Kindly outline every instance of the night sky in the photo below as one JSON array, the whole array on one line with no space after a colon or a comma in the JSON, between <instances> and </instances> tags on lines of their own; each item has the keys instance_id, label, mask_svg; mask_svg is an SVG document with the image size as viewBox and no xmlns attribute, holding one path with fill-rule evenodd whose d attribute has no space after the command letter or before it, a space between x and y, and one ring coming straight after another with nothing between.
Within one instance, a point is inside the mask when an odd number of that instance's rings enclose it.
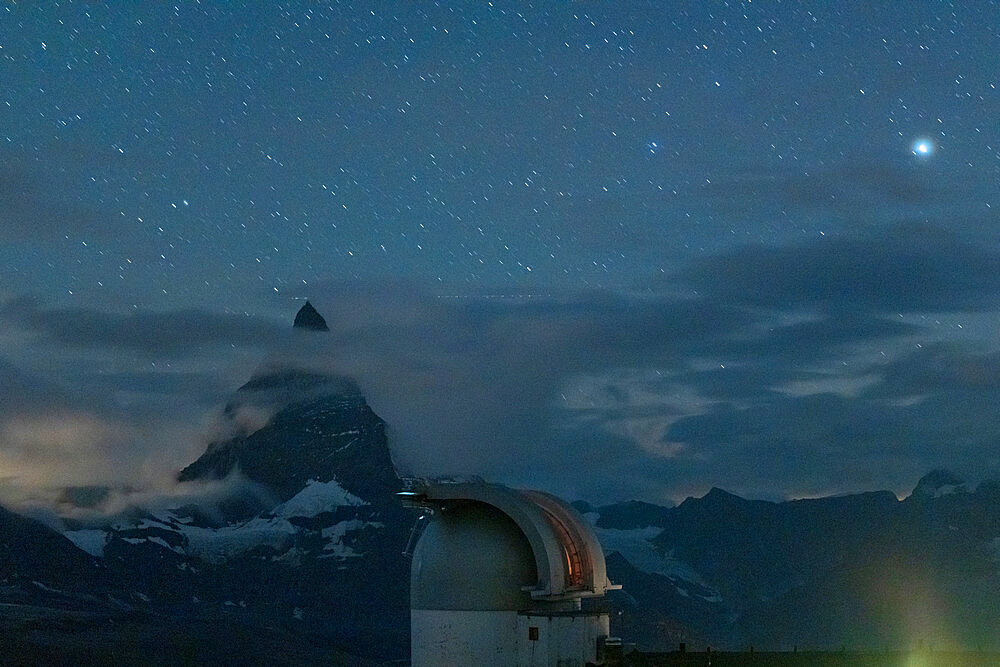
<instances>
[{"instance_id":1,"label":"night sky","mask_svg":"<svg viewBox=\"0 0 1000 667\"><path fill-rule=\"evenodd\" d=\"M753 497L784 498L887 488L904 496L930 468L945 467L976 480L1000 474L1000 2L617 2L611 3L7 2L0 7L0 465L0 499L44 498L62 484L106 483L160 489L214 437L219 406L261 364L281 359L357 376L375 410L390 423L395 460L409 474L470 474L586 499L676 501L716 486ZM331 334L290 336L290 321L307 297L330 322Z\"/></svg>"}]
</instances>

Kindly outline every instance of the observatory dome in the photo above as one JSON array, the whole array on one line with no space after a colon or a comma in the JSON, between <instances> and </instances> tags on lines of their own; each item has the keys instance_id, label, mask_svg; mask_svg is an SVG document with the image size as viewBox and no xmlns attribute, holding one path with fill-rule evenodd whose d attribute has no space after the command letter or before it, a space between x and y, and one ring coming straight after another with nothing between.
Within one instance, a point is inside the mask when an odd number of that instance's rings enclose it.
<instances>
[{"instance_id":1,"label":"observatory dome","mask_svg":"<svg viewBox=\"0 0 1000 667\"><path fill-rule=\"evenodd\" d=\"M584 609L581 599L601 596L616 587L607 580L605 558L592 529L578 512L562 500L545 493L477 482L434 484L399 494L404 502L425 512L414 528L411 573L411 664L417 667L446 665L579 667L600 660L600 649L609 632L609 614L599 608Z\"/></svg>"},{"instance_id":2,"label":"observatory dome","mask_svg":"<svg viewBox=\"0 0 1000 667\"><path fill-rule=\"evenodd\" d=\"M522 589L534 586L537 576L532 549L527 539L512 519L496 508L479 502L467 502L442 512L426 527L413 553L411 575L411 606L416 609L491 610L520 610L530 605L530 594Z\"/></svg>"}]
</instances>

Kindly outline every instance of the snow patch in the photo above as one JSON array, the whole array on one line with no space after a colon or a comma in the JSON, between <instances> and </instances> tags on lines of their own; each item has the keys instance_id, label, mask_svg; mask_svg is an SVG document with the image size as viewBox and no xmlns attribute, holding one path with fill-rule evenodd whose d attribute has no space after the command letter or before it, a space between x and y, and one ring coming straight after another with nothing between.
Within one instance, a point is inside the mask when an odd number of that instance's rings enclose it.
<instances>
[{"instance_id":1,"label":"snow patch","mask_svg":"<svg viewBox=\"0 0 1000 667\"><path fill-rule=\"evenodd\" d=\"M662 532L661 528L652 526L644 528L624 530L600 528L594 528L599 540L606 554L616 550L634 567L643 571L685 580L702 586L706 585L698 574L687 563L673 558L671 553L666 553L650 541Z\"/></svg>"},{"instance_id":2,"label":"snow patch","mask_svg":"<svg viewBox=\"0 0 1000 667\"><path fill-rule=\"evenodd\" d=\"M931 496L933 498L938 498L950 495L954 495L956 493L965 491L964 485L960 484L946 484L933 489Z\"/></svg>"},{"instance_id":3,"label":"snow patch","mask_svg":"<svg viewBox=\"0 0 1000 667\"><path fill-rule=\"evenodd\" d=\"M692 594L688 589L676 585L678 581L685 581L698 587L709 594L697 596L708 602L714 603L721 602L722 598L716 590L707 584L697 572L687 563L674 558L672 550L667 552L650 541L662 532L662 528L651 526L643 528L625 530L593 527L605 553L617 552L638 570L667 577L674 583L679 595L688 597ZM593 514L592 523L596 521L597 514Z\"/></svg>"},{"instance_id":4,"label":"snow patch","mask_svg":"<svg viewBox=\"0 0 1000 667\"><path fill-rule=\"evenodd\" d=\"M41 582L32 580L32 584L40 589L45 591L59 593L63 593L58 589L52 588L48 586Z\"/></svg>"},{"instance_id":5,"label":"snow patch","mask_svg":"<svg viewBox=\"0 0 1000 667\"><path fill-rule=\"evenodd\" d=\"M261 546L269 547L280 553L274 560L284 561L293 566L299 563L303 553L293 546L295 535L303 531L284 518L262 518L258 517L242 524L215 529L184 526L179 529L188 539L186 553L206 561L219 563ZM347 532L360 529L367 526L382 527L381 523L351 519L323 528L320 535L328 541L323 547L324 557L336 557L343 558L360 555L341 542Z\"/></svg>"},{"instance_id":6,"label":"snow patch","mask_svg":"<svg viewBox=\"0 0 1000 667\"><path fill-rule=\"evenodd\" d=\"M325 528L321 531L321 535L325 538L329 540L323 547L323 552L331 552L320 557L334 557L343 558L361 556L347 545L343 544L342 540L348 531L361 529L367 525L366 522L355 519L344 521Z\"/></svg>"},{"instance_id":7,"label":"snow patch","mask_svg":"<svg viewBox=\"0 0 1000 667\"><path fill-rule=\"evenodd\" d=\"M150 542L171 550L182 555L186 554L181 548L169 545L164 539L160 537L153 536L148 539Z\"/></svg>"},{"instance_id":8,"label":"snow patch","mask_svg":"<svg viewBox=\"0 0 1000 667\"><path fill-rule=\"evenodd\" d=\"M180 531L188 538L187 549L188 554L209 562L222 562L259 546L266 546L276 549L280 549L288 545L297 530L295 526L283 519L276 520L272 519L255 518L243 524L214 529L191 526L184 526Z\"/></svg>"},{"instance_id":9,"label":"snow patch","mask_svg":"<svg viewBox=\"0 0 1000 667\"><path fill-rule=\"evenodd\" d=\"M300 492L284 503L274 508L271 513L275 516L281 518L294 517L313 517L325 512L330 512L341 506L359 506L367 504L364 500L350 493L340 486L335 478L327 482L321 482L314 480L309 480L304 488Z\"/></svg>"},{"instance_id":10,"label":"snow patch","mask_svg":"<svg viewBox=\"0 0 1000 667\"><path fill-rule=\"evenodd\" d=\"M67 531L62 534L76 545L80 549L95 557L103 558L104 554L104 549L107 542L107 533L101 529L80 529L82 530Z\"/></svg>"},{"instance_id":11,"label":"snow patch","mask_svg":"<svg viewBox=\"0 0 1000 667\"><path fill-rule=\"evenodd\" d=\"M181 555L197 558L207 562L218 563L240 556L259 547L270 548L275 552L271 559L295 568L308 553L296 546L299 536L306 536L315 531L293 524L293 519L301 517L314 517L333 512L340 507L360 507L369 503L345 490L335 478L325 482L310 479L300 492L268 513L241 523L212 528L194 525L189 517L179 518L170 510L161 510L133 522L119 521L106 530L92 529L69 531L64 533L75 545L91 555L103 558L107 541L119 531L128 535L119 537L126 543L135 545L152 543ZM351 519L325 527L320 532L323 539L322 558L345 558L361 556L343 542L347 533L369 526L384 527L382 523ZM179 569L189 569L188 563L180 563ZM181 538L174 541L167 532Z\"/></svg>"}]
</instances>

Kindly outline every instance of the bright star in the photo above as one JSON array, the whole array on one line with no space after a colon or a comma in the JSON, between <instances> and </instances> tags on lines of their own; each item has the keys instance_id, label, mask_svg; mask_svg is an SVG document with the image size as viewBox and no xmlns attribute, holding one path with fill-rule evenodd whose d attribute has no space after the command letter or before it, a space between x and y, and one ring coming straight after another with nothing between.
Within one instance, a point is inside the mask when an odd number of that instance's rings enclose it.
<instances>
[{"instance_id":1,"label":"bright star","mask_svg":"<svg viewBox=\"0 0 1000 667\"><path fill-rule=\"evenodd\" d=\"M915 141L912 147L912 153L917 156L922 157L931 155L934 150L934 145L930 140L924 139L920 139Z\"/></svg>"}]
</instances>

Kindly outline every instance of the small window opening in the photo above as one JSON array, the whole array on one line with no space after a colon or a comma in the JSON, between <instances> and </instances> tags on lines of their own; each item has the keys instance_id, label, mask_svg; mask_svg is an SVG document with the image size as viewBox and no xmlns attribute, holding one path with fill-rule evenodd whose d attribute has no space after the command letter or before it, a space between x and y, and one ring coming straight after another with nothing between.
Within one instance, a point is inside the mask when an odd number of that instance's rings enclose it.
<instances>
[{"instance_id":1,"label":"small window opening","mask_svg":"<svg viewBox=\"0 0 1000 667\"><path fill-rule=\"evenodd\" d=\"M534 626L529 626L528 631L528 639L532 641L537 641L539 638L539 628Z\"/></svg>"}]
</instances>

